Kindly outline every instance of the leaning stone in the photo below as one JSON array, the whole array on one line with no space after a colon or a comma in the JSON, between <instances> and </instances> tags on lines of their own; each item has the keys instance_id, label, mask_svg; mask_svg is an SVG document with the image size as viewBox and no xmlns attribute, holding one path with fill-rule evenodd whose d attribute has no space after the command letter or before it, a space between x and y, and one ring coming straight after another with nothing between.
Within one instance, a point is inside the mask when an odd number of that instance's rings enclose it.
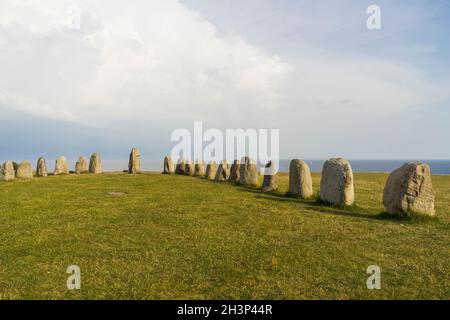
<instances>
[{"instance_id":1,"label":"leaning stone","mask_svg":"<svg viewBox=\"0 0 450 320\"><path fill-rule=\"evenodd\" d=\"M231 183L238 184L240 179L240 161L238 160L234 160L230 170L230 175L229 180Z\"/></svg>"},{"instance_id":2,"label":"leaning stone","mask_svg":"<svg viewBox=\"0 0 450 320\"><path fill-rule=\"evenodd\" d=\"M2 164L0 171L0 180L5 181L11 181L15 179L15 173L14 166L12 161L6 161L6 162Z\"/></svg>"},{"instance_id":3,"label":"leaning stone","mask_svg":"<svg viewBox=\"0 0 450 320\"><path fill-rule=\"evenodd\" d=\"M185 170L186 166L186 161L183 159L179 159L176 168L175 173L180 175L184 175L186 174Z\"/></svg>"},{"instance_id":4,"label":"leaning stone","mask_svg":"<svg viewBox=\"0 0 450 320\"><path fill-rule=\"evenodd\" d=\"M353 174L350 164L347 160L339 158L328 160L324 163L322 173L320 185L320 199L325 202L331 204L343 206L348 206L354 204L354 197Z\"/></svg>"},{"instance_id":5,"label":"leaning stone","mask_svg":"<svg viewBox=\"0 0 450 320\"><path fill-rule=\"evenodd\" d=\"M132 148L129 158L129 160L128 173L133 174L139 174L141 171L140 157L140 153L138 149L134 148Z\"/></svg>"},{"instance_id":6,"label":"leaning stone","mask_svg":"<svg viewBox=\"0 0 450 320\"><path fill-rule=\"evenodd\" d=\"M240 165L240 178L239 183L240 185L251 186L258 186L259 182L258 181L258 175L256 162L255 162L251 159L248 157L244 157Z\"/></svg>"},{"instance_id":7,"label":"leaning stone","mask_svg":"<svg viewBox=\"0 0 450 320\"><path fill-rule=\"evenodd\" d=\"M187 160L185 164L185 174L189 176L194 176L195 172L195 165L191 160Z\"/></svg>"},{"instance_id":8,"label":"leaning stone","mask_svg":"<svg viewBox=\"0 0 450 320\"><path fill-rule=\"evenodd\" d=\"M266 175L265 173L261 191L264 192L269 192L276 191L278 188L278 178L272 161L269 161L266 166Z\"/></svg>"},{"instance_id":9,"label":"leaning stone","mask_svg":"<svg viewBox=\"0 0 450 320\"><path fill-rule=\"evenodd\" d=\"M204 177L206 173L205 164L206 163L202 160L197 160L195 164L195 172L194 176L199 177Z\"/></svg>"},{"instance_id":10,"label":"leaning stone","mask_svg":"<svg viewBox=\"0 0 450 320\"><path fill-rule=\"evenodd\" d=\"M230 175L230 171L226 160L222 160L217 170L215 178L216 181L228 181Z\"/></svg>"},{"instance_id":11,"label":"leaning stone","mask_svg":"<svg viewBox=\"0 0 450 320\"><path fill-rule=\"evenodd\" d=\"M305 199L309 198L313 196L312 179L310 169L308 165L302 160L295 159L291 161L289 171L289 189L288 193L293 196L298 197Z\"/></svg>"},{"instance_id":12,"label":"leaning stone","mask_svg":"<svg viewBox=\"0 0 450 320\"><path fill-rule=\"evenodd\" d=\"M434 203L435 199L431 179L430 168L427 164L415 163L407 163L390 174L385 186L383 196L383 202L387 212L392 215L399 217L407 216L411 214L419 214L431 216L435 215Z\"/></svg>"},{"instance_id":13,"label":"leaning stone","mask_svg":"<svg viewBox=\"0 0 450 320\"><path fill-rule=\"evenodd\" d=\"M18 166L16 174L16 178L19 179L32 179L33 177L33 169L31 164L27 161L22 161Z\"/></svg>"},{"instance_id":14,"label":"leaning stone","mask_svg":"<svg viewBox=\"0 0 450 320\"><path fill-rule=\"evenodd\" d=\"M212 162L211 160L207 166L206 171L206 179L210 180L214 180L216 175L217 169L217 165L215 161L213 159Z\"/></svg>"},{"instance_id":15,"label":"leaning stone","mask_svg":"<svg viewBox=\"0 0 450 320\"><path fill-rule=\"evenodd\" d=\"M37 176L40 177L47 177L48 173L47 174L47 169L45 159L42 157L40 157L37 162L36 173Z\"/></svg>"},{"instance_id":16,"label":"leaning stone","mask_svg":"<svg viewBox=\"0 0 450 320\"><path fill-rule=\"evenodd\" d=\"M164 159L164 167L163 174L173 174L175 171L173 161L171 157L172 156L166 156Z\"/></svg>"},{"instance_id":17,"label":"leaning stone","mask_svg":"<svg viewBox=\"0 0 450 320\"><path fill-rule=\"evenodd\" d=\"M89 164L89 173L97 174L101 174L103 172L102 168L102 164L100 156L98 153L95 153L91 155L91 156Z\"/></svg>"},{"instance_id":18,"label":"leaning stone","mask_svg":"<svg viewBox=\"0 0 450 320\"><path fill-rule=\"evenodd\" d=\"M75 173L78 174L87 173L88 171L88 166L86 158L84 156L80 156L77 162L76 161L75 169Z\"/></svg>"},{"instance_id":19,"label":"leaning stone","mask_svg":"<svg viewBox=\"0 0 450 320\"><path fill-rule=\"evenodd\" d=\"M56 158L54 174L57 175L65 174L69 174L69 171L67 161L65 157L63 156L62 156L57 159Z\"/></svg>"}]
</instances>

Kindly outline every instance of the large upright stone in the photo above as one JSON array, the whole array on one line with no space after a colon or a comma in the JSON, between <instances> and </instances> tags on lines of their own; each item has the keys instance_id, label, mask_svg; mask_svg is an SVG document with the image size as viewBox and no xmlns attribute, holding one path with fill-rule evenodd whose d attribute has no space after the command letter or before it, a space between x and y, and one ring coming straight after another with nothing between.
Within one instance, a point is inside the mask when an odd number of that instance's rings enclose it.
<instances>
[{"instance_id":1,"label":"large upright stone","mask_svg":"<svg viewBox=\"0 0 450 320\"><path fill-rule=\"evenodd\" d=\"M140 157L140 153L138 149L136 148L132 148L129 158L128 172L131 174L139 174L141 171Z\"/></svg>"},{"instance_id":2,"label":"large upright stone","mask_svg":"<svg viewBox=\"0 0 450 320\"><path fill-rule=\"evenodd\" d=\"M310 169L308 165L302 160L295 159L291 161L289 171L289 189L288 193L293 196L298 197L305 199L309 198L313 196L312 179Z\"/></svg>"},{"instance_id":3,"label":"large upright stone","mask_svg":"<svg viewBox=\"0 0 450 320\"><path fill-rule=\"evenodd\" d=\"M383 202L387 212L398 217L407 216L411 214L420 214L432 216L435 215L434 201L435 199L431 179L430 168L427 164L417 163L406 163L398 169L392 172L388 178L384 189L383 198Z\"/></svg>"},{"instance_id":4,"label":"large upright stone","mask_svg":"<svg viewBox=\"0 0 450 320\"><path fill-rule=\"evenodd\" d=\"M185 170L186 166L186 161L183 159L179 159L177 163L175 173L179 175L184 175L186 174Z\"/></svg>"},{"instance_id":5,"label":"large upright stone","mask_svg":"<svg viewBox=\"0 0 450 320\"><path fill-rule=\"evenodd\" d=\"M216 181L228 181L230 175L230 171L226 160L222 160L217 170L215 178Z\"/></svg>"},{"instance_id":6,"label":"large upright stone","mask_svg":"<svg viewBox=\"0 0 450 320\"><path fill-rule=\"evenodd\" d=\"M84 156L80 156L76 163L75 168L75 173L78 174L87 173L88 171L88 165L87 160Z\"/></svg>"},{"instance_id":7,"label":"large upright stone","mask_svg":"<svg viewBox=\"0 0 450 320\"><path fill-rule=\"evenodd\" d=\"M213 160L211 160L207 166L206 173L206 179L210 180L214 180L216 175L217 169L217 165L215 161Z\"/></svg>"},{"instance_id":8,"label":"large upright stone","mask_svg":"<svg viewBox=\"0 0 450 320\"><path fill-rule=\"evenodd\" d=\"M244 157L240 165L240 178L239 183L240 185L251 186L258 186L259 182L258 181L258 177L257 166L256 162L248 157Z\"/></svg>"},{"instance_id":9,"label":"large upright stone","mask_svg":"<svg viewBox=\"0 0 450 320\"><path fill-rule=\"evenodd\" d=\"M266 167L263 183L261 190L263 192L269 192L276 191L278 188L278 177L274 166L272 161L269 161L266 165L265 169Z\"/></svg>"},{"instance_id":10,"label":"large upright stone","mask_svg":"<svg viewBox=\"0 0 450 320\"><path fill-rule=\"evenodd\" d=\"M27 161L22 161L18 166L16 173L16 178L19 179L32 179L33 177L33 169L31 163Z\"/></svg>"},{"instance_id":11,"label":"large upright stone","mask_svg":"<svg viewBox=\"0 0 450 320\"><path fill-rule=\"evenodd\" d=\"M229 180L231 183L238 184L240 179L240 161L238 160L234 160L230 170L230 175Z\"/></svg>"},{"instance_id":12,"label":"large upright stone","mask_svg":"<svg viewBox=\"0 0 450 320\"><path fill-rule=\"evenodd\" d=\"M69 174L69 170L67 160L64 156L62 156L57 159L56 158L54 174L57 175L65 174Z\"/></svg>"},{"instance_id":13,"label":"large upright stone","mask_svg":"<svg viewBox=\"0 0 450 320\"><path fill-rule=\"evenodd\" d=\"M185 174L189 176L194 176L195 172L195 165L191 160L187 160L185 166Z\"/></svg>"},{"instance_id":14,"label":"large upright stone","mask_svg":"<svg viewBox=\"0 0 450 320\"><path fill-rule=\"evenodd\" d=\"M320 199L325 202L336 205L345 206L353 205L354 201L353 172L349 162L347 160L338 158L328 160L324 163L322 173L320 185Z\"/></svg>"},{"instance_id":15,"label":"large upright stone","mask_svg":"<svg viewBox=\"0 0 450 320\"><path fill-rule=\"evenodd\" d=\"M6 162L2 164L0 171L0 180L5 181L11 181L15 179L15 171L14 166L12 161L6 161Z\"/></svg>"},{"instance_id":16,"label":"large upright stone","mask_svg":"<svg viewBox=\"0 0 450 320\"><path fill-rule=\"evenodd\" d=\"M102 168L102 164L100 156L98 153L95 153L91 155L91 156L89 164L89 173L97 174L101 174L103 172Z\"/></svg>"},{"instance_id":17,"label":"large upright stone","mask_svg":"<svg viewBox=\"0 0 450 320\"><path fill-rule=\"evenodd\" d=\"M36 171L36 176L41 177L47 177L48 173L47 171L46 162L44 158L42 157L40 157L37 162Z\"/></svg>"},{"instance_id":18,"label":"large upright stone","mask_svg":"<svg viewBox=\"0 0 450 320\"><path fill-rule=\"evenodd\" d=\"M204 177L206 174L205 162L202 160L197 160L195 164L195 172L194 176L199 177Z\"/></svg>"},{"instance_id":19,"label":"large upright stone","mask_svg":"<svg viewBox=\"0 0 450 320\"><path fill-rule=\"evenodd\" d=\"M173 174L175 171L173 161L171 156L166 156L164 159L164 168L163 173L166 174Z\"/></svg>"}]
</instances>

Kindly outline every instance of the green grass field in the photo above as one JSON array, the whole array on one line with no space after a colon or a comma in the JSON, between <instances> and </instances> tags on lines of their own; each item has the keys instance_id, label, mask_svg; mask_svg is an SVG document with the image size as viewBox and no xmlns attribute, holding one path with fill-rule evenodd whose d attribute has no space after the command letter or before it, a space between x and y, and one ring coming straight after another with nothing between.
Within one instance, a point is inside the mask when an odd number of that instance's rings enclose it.
<instances>
[{"instance_id":1,"label":"green grass field","mask_svg":"<svg viewBox=\"0 0 450 320\"><path fill-rule=\"evenodd\" d=\"M400 221L388 219L383 215L382 194L387 174L355 174L356 207L339 209L316 204L314 200L305 201L284 197L289 178L285 173L279 177L280 193L265 195L256 190L184 176L152 174L131 175L123 174L102 174L104 175L56 176L0 184L0 298L5 299L373 299L377 298L410 299L450 299L450 176L433 176L436 202L437 217L432 219ZM379 265L382 271L382 290L368 290L366 269L370 265ZM81 267L81 290L68 291L66 268L74 264ZM320 174L313 174L314 185L317 192Z\"/></svg>"}]
</instances>

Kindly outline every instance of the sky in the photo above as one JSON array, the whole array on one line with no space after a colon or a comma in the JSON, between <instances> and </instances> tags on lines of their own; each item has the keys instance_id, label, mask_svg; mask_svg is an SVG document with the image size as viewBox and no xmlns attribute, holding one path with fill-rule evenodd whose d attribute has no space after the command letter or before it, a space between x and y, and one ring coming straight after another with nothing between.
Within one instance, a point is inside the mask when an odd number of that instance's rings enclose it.
<instances>
[{"instance_id":1,"label":"sky","mask_svg":"<svg viewBox=\"0 0 450 320\"><path fill-rule=\"evenodd\" d=\"M53 0L31 1L0 0L0 160L32 160L42 156L54 158L62 154L72 158L97 152L110 159L127 158L131 147L139 147L142 157L158 159L169 153L174 144L170 133L179 128L193 129L194 120L202 120L204 128L280 129L280 158L324 159L338 156L350 159L450 159L450 0L365 1L355 0L308 1L304 0L135 0L125 1L103 0ZM369 30L366 25L368 6L374 4L381 8L381 30Z\"/></svg>"}]
</instances>

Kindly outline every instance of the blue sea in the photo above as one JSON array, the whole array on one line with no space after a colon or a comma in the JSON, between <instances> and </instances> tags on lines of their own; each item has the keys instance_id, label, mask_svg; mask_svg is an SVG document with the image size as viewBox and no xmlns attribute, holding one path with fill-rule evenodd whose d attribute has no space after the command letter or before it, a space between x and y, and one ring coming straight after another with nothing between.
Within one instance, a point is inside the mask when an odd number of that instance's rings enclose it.
<instances>
[{"instance_id":1,"label":"blue sea","mask_svg":"<svg viewBox=\"0 0 450 320\"><path fill-rule=\"evenodd\" d=\"M349 160L354 172L391 172L407 162L421 162L429 164L433 174L450 174L450 160ZM119 171L126 170L128 166L128 159L113 160L103 160L104 171ZM151 171L160 172L163 168L163 164L162 160L148 159L141 159L141 166L143 171ZM321 172L323 164L325 160L305 160L309 165L312 172ZM280 160L280 172L288 172L289 168L290 160ZM75 160L71 160L70 167L74 166ZM51 161L46 164L51 167Z\"/></svg>"}]
</instances>

